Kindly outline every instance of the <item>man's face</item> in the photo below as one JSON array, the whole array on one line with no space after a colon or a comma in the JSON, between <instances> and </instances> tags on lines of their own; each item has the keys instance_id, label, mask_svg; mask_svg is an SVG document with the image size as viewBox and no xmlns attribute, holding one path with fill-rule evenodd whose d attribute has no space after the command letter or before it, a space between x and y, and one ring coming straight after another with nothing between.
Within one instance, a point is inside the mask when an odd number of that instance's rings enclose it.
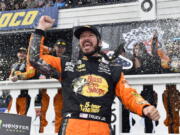
<instances>
[{"instance_id":1,"label":"man's face","mask_svg":"<svg viewBox=\"0 0 180 135\"><path fill-rule=\"evenodd\" d=\"M55 46L54 48L57 56L60 56L64 54L66 50L66 47Z\"/></svg>"},{"instance_id":2,"label":"man's face","mask_svg":"<svg viewBox=\"0 0 180 135\"><path fill-rule=\"evenodd\" d=\"M87 31L83 32L80 36L79 43L80 43L80 47L81 51L85 54L90 54L96 50L98 46L98 42L97 38L95 34L89 31Z\"/></svg>"},{"instance_id":3,"label":"man's face","mask_svg":"<svg viewBox=\"0 0 180 135\"><path fill-rule=\"evenodd\" d=\"M26 52L22 51L21 51L17 53L17 56L19 60L22 60L26 59L26 54L27 56Z\"/></svg>"}]
</instances>

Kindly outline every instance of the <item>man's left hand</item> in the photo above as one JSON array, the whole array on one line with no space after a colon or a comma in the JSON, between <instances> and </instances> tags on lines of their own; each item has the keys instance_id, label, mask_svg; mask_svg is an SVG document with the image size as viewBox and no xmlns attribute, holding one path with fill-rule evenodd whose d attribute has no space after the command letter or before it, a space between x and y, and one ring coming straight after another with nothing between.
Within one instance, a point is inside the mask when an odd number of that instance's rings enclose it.
<instances>
[{"instance_id":1,"label":"man's left hand","mask_svg":"<svg viewBox=\"0 0 180 135\"><path fill-rule=\"evenodd\" d=\"M143 109L143 113L145 117L146 116L152 120L156 120L155 121L159 120L160 116L160 115L157 109L152 105L146 107Z\"/></svg>"}]
</instances>

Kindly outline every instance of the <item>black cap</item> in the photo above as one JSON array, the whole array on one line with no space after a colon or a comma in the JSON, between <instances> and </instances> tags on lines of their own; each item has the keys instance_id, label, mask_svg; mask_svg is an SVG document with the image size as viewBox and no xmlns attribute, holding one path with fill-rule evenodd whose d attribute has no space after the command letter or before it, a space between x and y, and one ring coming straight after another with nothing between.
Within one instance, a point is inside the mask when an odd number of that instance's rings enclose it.
<instances>
[{"instance_id":1,"label":"black cap","mask_svg":"<svg viewBox=\"0 0 180 135\"><path fill-rule=\"evenodd\" d=\"M84 25L86 26L81 26L77 27L74 33L75 37L78 39L79 39L82 32L86 31L90 31L96 35L100 40L101 38L101 36L99 32L96 28L96 27L89 25Z\"/></svg>"},{"instance_id":2,"label":"black cap","mask_svg":"<svg viewBox=\"0 0 180 135\"><path fill-rule=\"evenodd\" d=\"M67 42L63 39L58 39L54 45L54 46L65 47L67 46Z\"/></svg>"},{"instance_id":3,"label":"black cap","mask_svg":"<svg viewBox=\"0 0 180 135\"><path fill-rule=\"evenodd\" d=\"M22 47L18 49L18 52L27 52L27 49L23 47Z\"/></svg>"}]
</instances>

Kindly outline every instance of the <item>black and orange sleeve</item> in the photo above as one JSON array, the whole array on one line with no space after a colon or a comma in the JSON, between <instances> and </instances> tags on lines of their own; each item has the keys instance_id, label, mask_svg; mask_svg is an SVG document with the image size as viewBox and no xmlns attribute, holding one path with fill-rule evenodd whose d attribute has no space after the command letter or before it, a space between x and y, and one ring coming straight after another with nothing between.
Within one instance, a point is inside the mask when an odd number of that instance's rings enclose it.
<instances>
[{"instance_id":1,"label":"black and orange sleeve","mask_svg":"<svg viewBox=\"0 0 180 135\"><path fill-rule=\"evenodd\" d=\"M56 57L49 55L43 53L44 44L44 40L45 32L41 30L37 29L36 29L34 33L31 35L29 47L29 61L31 65L43 74L47 76L48 77L53 78L60 79L61 67L61 58L57 57Z\"/></svg>"},{"instance_id":2,"label":"black and orange sleeve","mask_svg":"<svg viewBox=\"0 0 180 135\"><path fill-rule=\"evenodd\" d=\"M117 97L118 96L121 100L123 104L124 104L126 108L130 110L132 112L137 114L141 116L143 115L143 108L146 106L150 105L147 101L143 99L143 97L139 94L138 94L136 90L131 87L130 86L127 81L124 77L124 75L125 74L121 73L120 79L117 84L116 87L115 92Z\"/></svg>"}]
</instances>

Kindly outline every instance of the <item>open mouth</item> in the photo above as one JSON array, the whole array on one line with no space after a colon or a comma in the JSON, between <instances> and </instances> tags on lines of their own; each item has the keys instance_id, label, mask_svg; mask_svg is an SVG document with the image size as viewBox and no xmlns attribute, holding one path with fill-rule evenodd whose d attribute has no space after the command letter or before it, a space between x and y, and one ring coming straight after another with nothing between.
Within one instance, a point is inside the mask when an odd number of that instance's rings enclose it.
<instances>
[{"instance_id":1,"label":"open mouth","mask_svg":"<svg viewBox=\"0 0 180 135\"><path fill-rule=\"evenodd\" d=\"M92 47L92 43L88 42L84 42L83 44L83 48L86 49L90 49Z\"/></svg>"}]
</instances>

